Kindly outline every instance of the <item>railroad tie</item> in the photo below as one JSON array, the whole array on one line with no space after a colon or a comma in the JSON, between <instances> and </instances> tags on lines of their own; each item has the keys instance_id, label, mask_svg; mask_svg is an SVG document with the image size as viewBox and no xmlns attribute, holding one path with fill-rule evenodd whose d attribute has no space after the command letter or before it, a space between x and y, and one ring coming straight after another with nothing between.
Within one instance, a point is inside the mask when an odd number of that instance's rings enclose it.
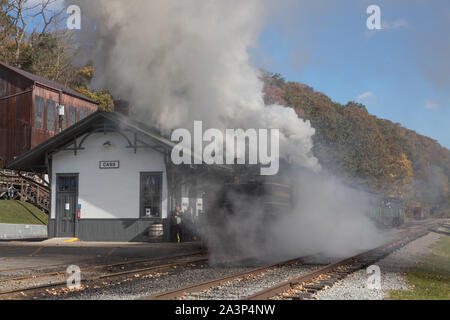
<instances>
[{"instance_id":1,"label":"railroad tie","mask_svg":"<svg viewBox=\"0 0 450 320\"><path fill-rule=\"evenodd\" d=\"M330 280L324 280L319 283L323 284L325 286L329 286L329 287L333 286L337 279L335 279L331 278L331 282Z\"/></svg>"},{"instance_id":2,"label":"railroad tie","mask_svg":"<svg viewBox=\"0 0 450 320\"><path fill-rule=\"evenodd\" d=\"M318 283L319 284L316 284L306 285L302 287L307 290L318 291L322 290L324 287L324 286Z\"/></svg>"},{"instance_id":3,"label":"railroad tie","mask_svg":"<svg viewBox=\"0 0 450 320\"><path fill-rule=\"evenodd\" d=\"M302 300L311 299L311 295L307 294L298 294L300 295L292 296L283 296L283 299L300 300Z\"/></svg>"}]
</instances>

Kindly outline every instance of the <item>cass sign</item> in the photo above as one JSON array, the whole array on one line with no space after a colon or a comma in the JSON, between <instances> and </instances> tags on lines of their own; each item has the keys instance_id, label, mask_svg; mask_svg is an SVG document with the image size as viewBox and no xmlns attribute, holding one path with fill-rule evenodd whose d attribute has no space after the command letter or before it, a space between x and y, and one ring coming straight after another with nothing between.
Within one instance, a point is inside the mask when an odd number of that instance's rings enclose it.
<instances>
[{"instance_id":1,"label":"cass sign","mask_svg":"<svg viewBox=\"0 0 450 320\"><path fill-rule=\"evenodd\" d=\"M119 169L120 165L119 161L100 161L99 166L100 169Z\"/></svg>"}]
</instances>

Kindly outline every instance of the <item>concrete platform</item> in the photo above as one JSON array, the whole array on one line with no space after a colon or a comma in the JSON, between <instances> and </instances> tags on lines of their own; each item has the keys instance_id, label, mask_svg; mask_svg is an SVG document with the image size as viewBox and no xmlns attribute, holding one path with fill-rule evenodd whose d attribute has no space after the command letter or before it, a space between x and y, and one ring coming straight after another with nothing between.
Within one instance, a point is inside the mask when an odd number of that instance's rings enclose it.
<instances>
[{"instance_id":1,"label":"concrete platform","mask_svg":"<svg viewBox=\"0 0 450 320\"><path fill-rule=\"evenodd\" d=\"M57 266L82 265L88 264L99 265L117 263L136 260L168 258L171 257L197 253L202 251L202 244L199 242L181 243L138 243L84 242L81 241L65 242L72 239L64 238L66 239L53 239L42 241L22 241L0 242L0 272L26 268L46 269Z\"/></svg>"}]
</instances>

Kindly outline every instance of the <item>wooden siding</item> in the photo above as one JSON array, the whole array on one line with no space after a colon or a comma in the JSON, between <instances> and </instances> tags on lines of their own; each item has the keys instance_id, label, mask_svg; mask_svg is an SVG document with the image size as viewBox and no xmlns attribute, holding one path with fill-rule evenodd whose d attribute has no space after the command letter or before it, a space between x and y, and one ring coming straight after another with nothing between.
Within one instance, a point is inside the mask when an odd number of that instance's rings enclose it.
<instances>
[{"instance_id":1,"label":"wooden siding","mask_svg":"<svg viewBox=\"0 0 450 320\"><path fill-rule=\"evenodd\" d=\"M15 156L27 151L30 147L30 114L32 106L32 95L31 91L33 87L32 82L25 78L19 77L8 69L0 68L0 77L6 88L3 96L0 96L0 166L10 160ZM5 97L11 97L7 99L1 99ZM20 94L24 92L28 93Z\"/></svg>"},{"instance_id":2,"label":"wooden siding","mask_svg":"<svg viewBox=\"0 0 450 320\"><path fill-rule=\"evenodd\" d=\"M55 110L54 121L56 124L54 130L47 127L48 121L47 117L48 113L47 106L48 108L47 100L53 100L57 104L65 105L65 114L64 121L62 121L63 130L69 128L69 115L70 107L74 107L76 110L76 122L80 121L80 110L84 111L86 116L94 112L98 109L97 105L92 103L63 93L60 104L59 92L55 90L51 90L37 85L33 92L33 108L31 116L33 123L31 131L31 148L33 148L44 142L58 133L59 124L58 123L58 116ZM36 96L40 96L44 99L43 118L43 124L42 129L35 125L35 108Z\"/></svg>"},{"instance_id":3,"label":"wooden siding","mask_svg":"<svg viewBox=\"0 0 450 320\"><path fill-rule=\"evenodd\" d=\"M60 103L60 94L58 90L46 87L38 84L34 85L32 81L13 71L7 68L0 66L0 80L3 84L4 92L0 92L0 167L3 167L9 161L44 142L58 133L57 114L56 109L54 113L55 121L54 129L47 127L47 100L51 99L57 104L65 105L65 122L64 129L68 127L69 123L69 111L71 106L76 109L76 122L80 121L80 111L84 112L86 116L96 111L98 107L95 103L62 93ZM44 104L42 112L42 127L36 126L35 119L35 106L36 96L41 96L44 100Z\"/></svg>"}]
</instances>

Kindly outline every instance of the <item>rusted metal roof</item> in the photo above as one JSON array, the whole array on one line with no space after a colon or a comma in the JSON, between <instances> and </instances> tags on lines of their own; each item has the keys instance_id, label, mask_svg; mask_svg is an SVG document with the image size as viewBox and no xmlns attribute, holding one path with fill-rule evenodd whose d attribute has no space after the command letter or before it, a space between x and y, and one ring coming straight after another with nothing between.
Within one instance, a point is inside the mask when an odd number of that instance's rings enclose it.
<instances>
[{"instance_id":1,"label":"rusted metal roof","mask_svg":"<svg viewBox=\"0 0 450 320\"><path fill-rule=\"evenodd\" d=\"M15 67L10 66L0 61L0 65L28 79L33 82L49 88L58 90L69 95L85 100L95 104L99 104L98 103L85 96L74 90L56 82L49 80L45 78L28 72Z\"/></svg>"}]
</instances>

